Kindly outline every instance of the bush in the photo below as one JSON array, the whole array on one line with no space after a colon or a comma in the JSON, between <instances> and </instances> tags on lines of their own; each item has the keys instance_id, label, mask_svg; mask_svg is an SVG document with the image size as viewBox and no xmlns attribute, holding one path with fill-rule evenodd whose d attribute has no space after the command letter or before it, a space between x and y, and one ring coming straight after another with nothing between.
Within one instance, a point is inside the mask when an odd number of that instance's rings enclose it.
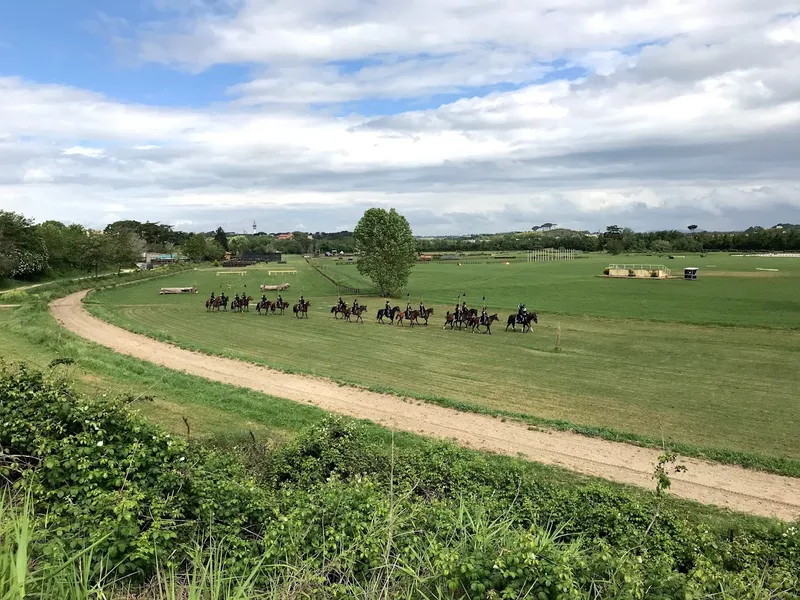
<instances>
[{"instance_id":1,"label":"bush","mask_svg":"<svg viewBox=\"0 0 800 600\"><path fill-rule=\"evenodd\" d=\"M629 269L628 272L628 276L631 277L635 277L636 275L635 271L633 269Z\"/></svg>"},{"instance_id":2,"label":"bush","mask_svg":"<svg viewBox=\"0 0 800 600\"><path fill-rule=\"evenodd\" d=\"M603 272L604 275L608 275L610 274L610 270L609 268L605 268Z\"/></svg>"},{"instance_id":3,"label":"bush","mask_svg":"<svg viewBox=\"0 0 800 600\"><path fill-rule=\"evenodd\" d=\"M369 597L364 591L376 586L411 597L664 598L707 597L725 589L729 597L794 598L800 578L800 534L789 526L762 527L716 533L666 508L656 511L656 500L597 483L568 485L544 479L526 463L482 455L443 443L425 443L396 450L391 460L384 447L368 443L364 426L340 417L328 417L281 447L252 446L235 453L212 450L171 437L129 411L124 402L80 399L65 383L23 368L0 373L0 473L7 484L29 493L38 519L30 564L44 570L94 543L92 579L130 573L146 581L161 565L173 569L209 553L231 579L258 571L258 585L268 586L298 572L308 586L308 598Z\"/></svg>"}]
</instances>

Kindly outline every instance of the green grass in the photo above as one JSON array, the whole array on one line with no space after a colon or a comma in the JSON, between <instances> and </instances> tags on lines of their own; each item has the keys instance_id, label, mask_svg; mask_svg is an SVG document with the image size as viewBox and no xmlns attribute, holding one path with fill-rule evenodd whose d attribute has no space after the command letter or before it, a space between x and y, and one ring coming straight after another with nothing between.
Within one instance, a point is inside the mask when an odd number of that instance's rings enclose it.
<instances>
[{"instance_id":1,"label":"green grass","mask_svg":"<svg viewBox=\"0 0 800 600\"><path fill-rule=\"evenodd\" d=\"M704 454L720 460L800 475L800 406L796 403L800 352L800 286L800 262L791 260L713 256L671 262L652 257L617 257L616 262L663 262L700 266L699 282L614 280L595 277L613 257L604 256L564 263L493 265L423 265L416 267L409 288L438 311L428 329L412 330L373 324L375 310L384 303L378 298L360 298L371 310L365 326L334 321L328 312L338 290L298 258L289 259L298 276L267 277L265 270L251 270L246 277L216 275L216 270L188 272L163 280L92 294L88 306L94 314L130 329L191 348L270 365L286 371L307 373L477 411L526 417L533 422L556 423L592 434L650 444L668 442L691 454ZM504 333L501 325L492 337L440 330L444 303L457 290L466 291L471 305L485 293L490 308L506 316L521 299L540 313L540 325L529 335ZM312 301L311 319L299 322L289 314L282 317L206 313L201 303L224 281L256 297L258 284L290 280L292 287L284 296L294 302L301 292ZM751 273L764 263L780 270L777 276L704 276L704 271ZM202 292L196 296L158 296L161 285L194 285ZM326 266L329 272L356 274L355 267ZM562 353L553 352L556 328L561 327Z\"/></svg>"}]
</instances>

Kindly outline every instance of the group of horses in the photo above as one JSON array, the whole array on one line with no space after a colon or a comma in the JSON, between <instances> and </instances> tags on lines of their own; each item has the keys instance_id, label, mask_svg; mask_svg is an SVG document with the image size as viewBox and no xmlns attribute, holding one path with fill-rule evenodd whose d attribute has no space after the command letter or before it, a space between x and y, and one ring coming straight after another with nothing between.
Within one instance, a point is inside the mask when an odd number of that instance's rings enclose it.
<instances>
[{"instance_id":1,"label":"group of horses","mask_svg":"<svg viewBox=\"0 0 800 600\"><path fill-rule=\"evenodd\" d=\"M273 302L268 300L263 300L255 303L255 309L258 314L284 314L285 309L289 308L290 304L283 300L277 300ZM207 311L228 311L229 298L223 294L212 299L206 300L205 305ZM249 312L250 303L254 300L252 296L243 296L240 298L234 298L230 303L230 312L237 313ZM307 305L310 303L306 303L305 309L300 309L298 303L294 308L294 313L299 316L303 314L307 317Z\"/></svg>"},{"instance_id":2,"label":"group of horses","mask_svg":"<svg viewBox=\"0 0 800 600\"><path fill-rule=\"evenodd\" d=\"M491 334L491 325L500 320L498 314L488 315L484 318L476 308L464 308L453 312L447 311L443 329L449 326L451 330L469 330L475 333ZM401 327L407 321L412 328L416 325L428 325L429 318L435 313L433 308L421 310L403 310L398 306L378 310L375 322L393 324ZM341 303L332 307L330 312L336 318L350 323L355 316L355 322L363 322L363 316L367 311L366 305L353 308ZM516 331L516 325L521 325L523 333L531 332L533 323L538 324L538 316L536 312L521 314L517 313L508 316L506 329ZM270 301L266 300L257 302L256 307L257 314L282 314L291 305L283 300ZM211 300L207 300L205 304L207 311L227 310L228 297L221 295ZM231 302L231 312L249 312L249 306L253 299L251 296L243 296ZM308 312L311 302L305 301L292 306L293 314L298 318L308 318Z\"/></svg>"}]
</instances>

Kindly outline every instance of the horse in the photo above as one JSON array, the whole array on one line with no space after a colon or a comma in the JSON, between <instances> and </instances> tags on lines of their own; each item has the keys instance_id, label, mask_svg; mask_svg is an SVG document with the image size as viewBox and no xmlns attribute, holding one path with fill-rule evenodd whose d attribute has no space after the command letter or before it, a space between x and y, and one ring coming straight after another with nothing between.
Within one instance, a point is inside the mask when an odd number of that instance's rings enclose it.
<instances>
[{"instance_id":1,"label":"horse","mask_svg":"<svg viewBox=\"0 0 800 600\"><path fill-rule=\"evenodd\" d=\"M363 324L362 314L367 311L367 307L366 305L360 306L356 309L349 309L344 319L349 322L352 315L356 315L356 322L362 321L360 322Z\"/></svg>"},{"instance_id":2,"label":"horse","mask_svg":"<svg viewBox=\"0 0 800 600\"><path fill-rule=\"evenodd\" d=\"M209 311L215 310L219 310L220 302L220 297L216 297L213 299L207 299L205 303L206 310Z\"/></svg>"},{"instance_id":3,"label":"horse","mask_svg":"<svg viewBox=\"0 0 800 600\"><path fill-rule=\"evenodd\" d=\"M446 315L445 322L442 329L444 329L449 325L451 329L452 330L453 330L456 322L456 318L455 314L454 314L449 311L447 311Z\"/></svg>"},{"instance_id":4,"label":"horse","mask_svg":"<svg viewBox=\"0 0 800 600\"><path fill-rule=\"evenodd\" d=\"M256 305L256 311L260 316L262 309L265 315L270 313L269 312L272 307L272 303L268 300L264 301L259 301Z\"/></svg>"},{"instance_id":5,"label":"horse","mask_svg":"<svg viewBox=\"0 0 800 600\"><path fill-rule=\"evenodd\" d=\"M312 302L306 301L302 305L298 303L293 306L293 312L297 318L308 318L308 308Z\"/></svg>"},{"instance_id":6,"label":"horse","mask_svg":"<svg viewBox=\"0 0 800 600\"><path fill-rule=\"evenodd\" d=\"M380 309L377 313L376 320L377 322L384 323L383 318L385 317L390 319L390 324L394 322L395 317L396 313L400 311L400 306L396 306L388 310L384 308Z\"/></svg>"},{"instance_id":7,"label":"horse","mask_svg":"<svg viewBox=\"0 0 800 600\"><path fill-rule=\"evenodd\" d=\"M346 311L348 310L346 306L341 304L337 304L331 308L331 314L334 314L334 319L338 319L340 314L344 316Z\"/></svg>"},{"instance_id":8,"label":"horse","mask_svg":"<svg viewBox=\"0 0 800 600\"><path fill-rule=\"evenodd\" d=\"M419 322L418 320L420 316L420 311L416 310L411 310L406 315L409 321L411 327L413 327L415 323L419 326Z\"/></svg>"},{"instance_id":9,"label":"horse","mask_svg":"<svg viewBox=\"0 0 800 600\"><path fill-rule=\"evenodd\" d=\"M430 309L425 309L425 311L421 311L420 310L419 315L424 321L424 325L428 326L428 321L430 317L434 314L434 309L432 308L428 308Z\"/></svg>"},{"instance_id":10,"label":"horse","mask_svg":"<svg viewBox=\"0 0 800 600\"><path fill-rule=\"evenodd\" d=\"M290 306L289 303L283 300L271 303L271 313L274 314L276 310L280 310L280 315L284 314L284 310Z\"/></svg>"},{"instance_id":11,"label":"horse","mask_svg":"<svg viewBox=\"0 0 800 600\"><path fill-rule=\"evenodd\" d=\"M511 327L513 331L516 331L515 325L518 323L522 325L522 332L525 333L532 331L531 322L538 324L538 316L537 312L527 313L523 320L520 320L518 314L513 314L508 317L506 331Z\"/></svg>"},{"instance_id":12,"label":"horse","mask_svg":"<svg viewBox=\"0 0 800 600\"><path fill-rule=\"evenodd\" d=\"M482 326L486 327L486 331L482 333L486 333L491 335L491 324L496 321L499 321L499 317L497 314L487 315L485 322L481 316L471 314L467 317L468 323L471 327L472 333L479 332L481 334L480 327Z\"/></svg>"}]
</instances>

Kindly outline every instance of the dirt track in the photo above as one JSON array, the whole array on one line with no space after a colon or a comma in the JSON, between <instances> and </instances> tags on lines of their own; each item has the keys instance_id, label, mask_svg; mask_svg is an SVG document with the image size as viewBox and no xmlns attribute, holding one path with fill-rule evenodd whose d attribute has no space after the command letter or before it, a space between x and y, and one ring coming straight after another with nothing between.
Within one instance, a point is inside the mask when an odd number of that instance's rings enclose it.
<instances>
[{"instance_id":1,"label":"dirt track","mask_svg":"<svg viewBox=\"0 0 800 600\"><path fill-rule=\"evenodd\" d=\"M118 328L92 316L83 307L81 301L88 292L83 291L55 301L50 306L52 314L64 327L86 339L127 355L212 380L251 389L275 396L318 406L326 410L369 420L392 428L455 441L464 446L512 456L518 456L618 482L650 488L655 487L651 477L659 451L558 431L530 431L525 425L454 410L343 386L324 379L288 374L236 360L210 356L185 350ZM754 514L792 520L800 518L800 479L791 478L683 457L679 462L687 466L687 472L673 475L671 493L684 498Z\"/></svg>"}]
</instances>

